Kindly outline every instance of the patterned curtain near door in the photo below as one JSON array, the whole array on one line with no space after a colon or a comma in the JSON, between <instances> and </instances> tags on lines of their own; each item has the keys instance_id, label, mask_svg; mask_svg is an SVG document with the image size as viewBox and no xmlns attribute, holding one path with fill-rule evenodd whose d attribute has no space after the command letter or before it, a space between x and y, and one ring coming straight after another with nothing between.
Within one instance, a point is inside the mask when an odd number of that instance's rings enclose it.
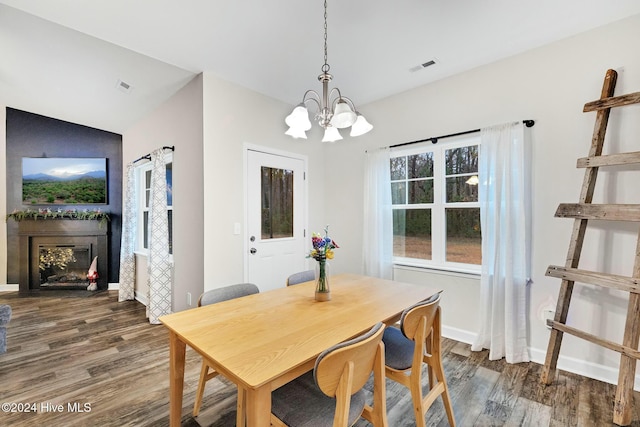
<instances>
[{"instance_id":1,"label":"patterned curtain near door","mask_svg":"<svg viewBox=\"0 0 640 427\"><path fill-rule=\"evenodd\" d=\"M137 231L137 200L135 188L135 167L132 163L128 163L126 167L125 182L124 201L122 223L122 230L120 260L119 285L119 292L118 301L134 300L135 278L135 257L134 253Z\"/></svg>"},{"instance_id":2,"label":"patterned curtain near door","mask_svg":"<svg viewBox=\"0 0 640 427\"><path fill-rule=\"evenodd\" d=\"M148 286L148 298L147 315L151 324L160 324L159 317L171 313L172 287L172 268L169 256L169 236L167 210L167 197L166 170L164 154L164 149L160 148L150 154L152 163L151 184L151 191L149 203L149 231Z\"/></svg>"}]
</instances>

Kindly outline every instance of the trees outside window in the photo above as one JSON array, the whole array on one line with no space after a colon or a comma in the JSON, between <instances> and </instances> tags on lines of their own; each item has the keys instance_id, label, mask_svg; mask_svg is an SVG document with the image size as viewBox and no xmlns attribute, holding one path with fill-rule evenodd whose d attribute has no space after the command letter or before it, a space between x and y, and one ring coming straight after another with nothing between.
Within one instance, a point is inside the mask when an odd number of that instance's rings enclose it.
<instances>
[{"instance_id":1,"label":"trees outside window","mask_svg":"<svg viewBox=\"0 0 640 427\"><path fill-rule=\"evenodd\" d=\"M478 168L479 136L449 143L443 142L436 145L410 148L393 152L390 162L392 201L393 206L394 262L439 267L459 267L478 270L482 260L481 247L480 211L478 200Z\"/></svg>"}]
</instances>

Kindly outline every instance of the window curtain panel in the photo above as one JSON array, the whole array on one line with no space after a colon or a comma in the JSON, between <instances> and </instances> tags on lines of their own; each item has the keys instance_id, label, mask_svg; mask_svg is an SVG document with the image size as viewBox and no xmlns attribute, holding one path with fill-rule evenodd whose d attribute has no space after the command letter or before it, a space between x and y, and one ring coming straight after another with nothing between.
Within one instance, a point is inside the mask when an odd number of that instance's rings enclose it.
<instances>
[{"instance_id":1,"label":"window curtain panel","mask_svg":"<svg viewBox=\"0 0 640 427\"><path fill-rule=\"evenodd\" d=\"M136 270L134 253L137 231L137 201L135 185L135 168L132 162L126 165L122 226L119 277L119 284L118 301L134 300L135 284L135 274Z\"/></svg>"},{"instance_id":2,"label":"window curtain panel","mask_svg":"<svg viewBox=\"0 0 640 427\"><path fill-rule=\"evenodd\" d=\"M150 197L149 204L148 243L149 248L148 267L148 295L147 316L151 324L160 324L159 317L171 313L172 277L172 268L169 257L169 244L167 208L167 198L166 169L163 148L154 150L150 155L152 164Z\"/></svg>"},{"instance_id":3,"label":"window curtain panel","mask_svg":"<svg viewBox=\"0 0 640 427\"><path fill-rule=\"evenodd\" d=\"M390 148L383 148L366 154L364 184L364 215L363 228L364 274L385 279L392 279L393 235L391 188L390 179Z\"/></svg>"},{"instance_id":4,"label":"window curtain panel","mask_svg":"<svg viewBox=\"0 0 640 427\"><path fill-rule=\"evenodd\" d=\"M489 348L489 360L496 360L504 357L507 363L529 362L526 331L526 297L530 274L531 210L530 145L526 140L522 121L482 129L479 160L479 200L481 212L482 246L482 267L480 301L480 329L472 348L473 352Z\"/></svg>"}]
</instances>

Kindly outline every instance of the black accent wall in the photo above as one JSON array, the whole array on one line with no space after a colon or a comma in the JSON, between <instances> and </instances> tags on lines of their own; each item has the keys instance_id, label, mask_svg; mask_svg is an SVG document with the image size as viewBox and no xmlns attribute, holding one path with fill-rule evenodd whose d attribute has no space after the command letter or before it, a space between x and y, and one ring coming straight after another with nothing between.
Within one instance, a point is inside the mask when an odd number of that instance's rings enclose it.
<instances>
[{"instance_id":1,"label":"black accent wall","mask_svg":"<svg viewBox=\"0 0 640 427\"><path fill-rule=\"evenodd\" d=\"M101 209L110 214L108 260L108 281L116 284L119 280L119 264L121 233L122 193L122 135L63 121L7 107L6 114L6 181L7 213L17 210L46 208L46 205L26 205L22 203L22 157L86 157L107 158L107 168L108 188L107 205L51 205L51 209ZM7 283L19 283L19 273L17 223L10 219L7 223L8 251Z\"/></svg>"}]
</instances>

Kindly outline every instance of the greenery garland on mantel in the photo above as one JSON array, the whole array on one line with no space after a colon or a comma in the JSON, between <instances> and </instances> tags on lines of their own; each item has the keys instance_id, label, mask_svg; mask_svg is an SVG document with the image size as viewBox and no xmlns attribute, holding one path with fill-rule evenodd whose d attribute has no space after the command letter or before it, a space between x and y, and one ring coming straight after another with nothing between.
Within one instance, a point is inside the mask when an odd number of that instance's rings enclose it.
<instances>
[{"instance_id":1,"label":"greenery garland on mantel","mask_svg":"<svg viewBox=\"0 0 640 427\"><path fill-rule=\"evenodd\" d=\"M85 210L68 209L64 210L60 209L43 208L36 210L31 209L23 210L15 210L11 213L6 215L6 219L12 219L16 221L31 220L63 219L82 220L93 220L100 221L100 226L106 225L110 218L108 213L104 212L99 209L95 210L83 209Z\"/></svg>"}]
</instances>

